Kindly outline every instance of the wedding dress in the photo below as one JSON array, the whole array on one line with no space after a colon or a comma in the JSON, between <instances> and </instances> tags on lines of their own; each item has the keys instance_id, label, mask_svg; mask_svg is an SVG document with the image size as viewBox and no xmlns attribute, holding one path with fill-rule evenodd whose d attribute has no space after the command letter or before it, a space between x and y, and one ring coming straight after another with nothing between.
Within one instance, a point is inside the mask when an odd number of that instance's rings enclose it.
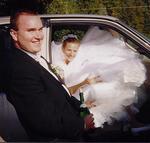
<instances>
[{"instance_id":1,"label":"wedding dress","mask_svg":"<svg viewBox=\"0 0 150 143\"><path fill-rule=\"evenodd\" d=\"M83 88L85 100L95 100L96 107L91 108L90 111L94 116L94 120L96 127L103 127L104 122L111 123L114 119L119 120L127 116L127 114L124 108L130 105L137 101L137 90L144 82L146 78L145 74L146 72L145 68L138 54L134 51L128 48L125 42L113 36L110 32L105 30L101 30L95 26L88 30L88 31L81 42L81 44L77 54L73 61L67 65L65 65L62 51L61 46L54 43L52 43L52 60L53 64L61 67L64 71L64 76L65 82L68 87L74 85L83 81L86 77L91 76L99 75L103 82L98 83L89 85ZM79 99L78 91L74 96Z\"/></svg>"}]
</instances>

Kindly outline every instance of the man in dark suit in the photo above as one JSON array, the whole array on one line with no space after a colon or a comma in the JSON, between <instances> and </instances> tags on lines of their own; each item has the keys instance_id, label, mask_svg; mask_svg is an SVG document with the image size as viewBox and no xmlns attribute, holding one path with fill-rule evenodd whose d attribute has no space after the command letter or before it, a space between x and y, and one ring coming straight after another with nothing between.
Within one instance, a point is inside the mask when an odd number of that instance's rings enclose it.
<instances>
[{"instance_id":1,"label":"man in dark suit","mask_svg":"<svg viewBox=\"0 0 150 143\"><path fill-rule=\"evenodd\" d=\"M14 48L12 49L12 53L10 57L9 77L7 86L6 91L8 96L8 100L12 103L15 108L19 118L22 124L26 131L33 141L48 141L57 139L63 141L72 140L72 141L81 139L86 130L94 128L93 118L91 114L85 117L86 118L81 118L79 115L80 102L70 95L67 89L52 72L47 70L38 62L37 57L37 53L40 52L43 39L43 26L40 17L35 13L31 11L24 10L16 12L13 16L12 14L10 21L11 25L10 33L14 42Z\"/></svg>"}]
</instances>

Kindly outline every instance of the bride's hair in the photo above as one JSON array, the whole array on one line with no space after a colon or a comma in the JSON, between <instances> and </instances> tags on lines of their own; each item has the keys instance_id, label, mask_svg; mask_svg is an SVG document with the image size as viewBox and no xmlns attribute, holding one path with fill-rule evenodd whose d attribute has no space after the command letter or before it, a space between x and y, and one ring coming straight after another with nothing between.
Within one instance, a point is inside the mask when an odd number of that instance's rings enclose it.
<instances>
[{"instance_id":1,"label":"bride's hair","mask_svg":"<svg viewBox=\"0 0 150 143\"><path fill-rule=\"evenodd\" d=\"M63 38L62 43L62 47L65 47L67 43L78 43L79 45L80 42L77 36L78 35L71 34L70 34L63 36L62 40Z\"/></svg>"},{"instance_id":2,"label":"bride's hair","mask_svg":"<svg viewBox=\"0 0 150 143\"><path fill-rule=\"evenodd\" d=\"M78 39L77 35L72 34L68 34L68 35L63 36L62 41L64 41L70 38L74 38L78 40Z\"/></svg>"}]
</instances>

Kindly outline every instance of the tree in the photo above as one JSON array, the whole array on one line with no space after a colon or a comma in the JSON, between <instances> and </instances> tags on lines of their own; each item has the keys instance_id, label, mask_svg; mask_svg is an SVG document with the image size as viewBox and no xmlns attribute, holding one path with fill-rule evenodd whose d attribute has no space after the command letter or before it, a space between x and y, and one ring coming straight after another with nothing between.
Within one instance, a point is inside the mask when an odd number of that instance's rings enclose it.
<instances>
[{"instance_id":1,"label":"tree","mask_svg":"<svg viewBox=\"0 0 150 143\"><path fill-rule=\"evenodd\" d=\"M53 2L49 5L48 5L46 9L47 9L47 12L45 13L56 14L71 14L78 13L78 6L76 2L77 1L71 0L53 0Z\"/></svg>"},{"instance_id":2,"label":"tree","mask_svg":"<svg viewBox=\"0 0 150 143\"><path fill-rule=\"evenodd\" d=\"M106 7L104 5L102 0L89 0L87 1L83 0L79 0L78 2L78 6L80 10L80 13L87 14L93 14L106 15L107 14Z\"/></svg>"},{"instance_id":3,"label":"tree","mask_svg":"<svg viewBox=\"0 0 150 143\"><path fill-rule=\"evenodd\" d=\"M0 3L0 16L9 16L11 13L12 12L22 8L33 10L37 10L40 14L41 12L41 14L46 12L45 7L51 3L53 1L51 0L1 0Z\"/></svg>"},{"instance_id":4,"label":"tree","mask_svg":"<svg viewBox=\"0 0 150 143\"><path fill-rule=\"evenodd\" d=\"M100 14L102 15L106 14L106 10L101 0L87 0L89 1L83 0L53 0L53 2L49 5L47 7L47 13L56 14Z\"/></svg>"},{"instance_id":5,"label":"tree","mask_svg":"<svg viewBox=\"0 0 150 143\"><path fill-rule=\"evenodd\" d=\"M10 13L9 10L10 7L8 5L8 0L1 0L0 3L0 16L10 15L8 14Z\"/></svg>"},{"instance_id":6,"label":"tree","mask_svg":"<svg viewBox=\"0 0 150 143\"><path fill-rule=\"evenodd\" d=\"M146 0L144 1L145 5L144 18L144 27L143 31L146 35L146 36L150 37L150 0Z\"/></svg>"},{"instance_id":7,"label":"tree","mask_svg":"<svg viewBox=\"0 0 150 143\"><path fill-rule=\"evenodd\" d=\"M91 14L104 15L108 15L116 17L120 19L128 25L136 29L140 32L141 32L150 37L150 0L1 0L0 3L0 16L3 16L10 15L11 12L21 8L28 8L33 10L37 10L40 14Z\"/></svg>"},{"instance_id":8,"label":"tree","mask_svg":"<svg viewBox=\"0 0 150 143\"><path fill-rule=\"evenodd\" d=\"M149 27L150 19L150 12L149 5L150 1L149 0L145 0L145 2L142 0L128 0L124 1L120 0L114 1L116 0L106 0L108 1L103 0L103 2L106 7L109 16L110 15L116 17L117 17L125 23L130 26L138 30L139 32L144 33L148 36L149 34L150 36L150 28L147 27Z\"/></svg>"}]
</instances>

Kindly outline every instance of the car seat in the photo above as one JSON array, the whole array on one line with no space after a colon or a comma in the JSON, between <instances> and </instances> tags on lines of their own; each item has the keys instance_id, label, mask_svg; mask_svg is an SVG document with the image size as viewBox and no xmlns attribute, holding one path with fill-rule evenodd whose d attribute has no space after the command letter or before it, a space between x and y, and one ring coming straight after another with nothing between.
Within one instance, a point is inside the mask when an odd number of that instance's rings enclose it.
<instances>
[{"instance_id":1,"label":"car seat","mask_svg":"<svg viewBox=\"0 0 150 143\"><path fill-rule=\"evenodd\" d=\"M11 103L7 100L6 94L2 93L0 93L0 136L2 136L2 138L6 141L10 142L14 141L12 142L21 141L28 141L28 137L18 118L15 110Z\"/></svg>"}]
</instances>

